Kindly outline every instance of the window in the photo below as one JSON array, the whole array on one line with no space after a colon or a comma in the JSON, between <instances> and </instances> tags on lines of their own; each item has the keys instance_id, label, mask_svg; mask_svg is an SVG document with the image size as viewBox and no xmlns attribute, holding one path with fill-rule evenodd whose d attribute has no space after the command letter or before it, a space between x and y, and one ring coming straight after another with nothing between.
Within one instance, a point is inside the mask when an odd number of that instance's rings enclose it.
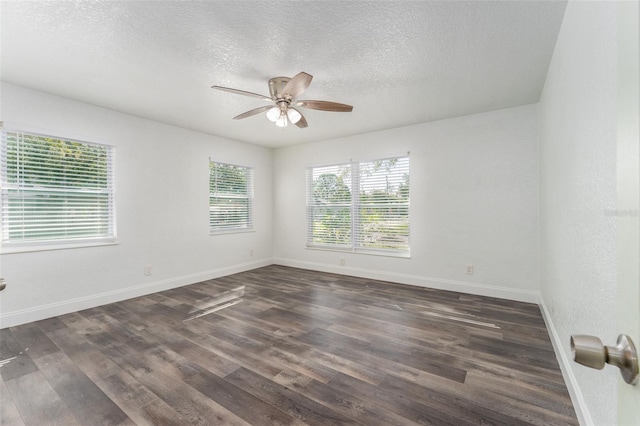
<instances>
[{"instance_id":1,"label":"window","mask_svg":"<svg viewBox=\"0 0 640 426\"><path fill-rule=\"evenodd\" d=\"M211 233L228 232L234 232L252 229L253 179L253 169L234 165L210 161L209 193L210 211L209 216Z\"/></svg>"},{"instance_id":2,"label":"window","mask_svg":"<svg viewBox=\"0 0 640 426\"><path fill-rule=\"evenodd\" d=\"M115 241L114 195L113 182L113 147L79 141L3 129L1 155L1 200L2 244L9 246L13 244L64 242L91 242L106 243Z\"/></svg>"},{"instance_id":3,"label":"window","mask_svg":"<svg viewBox=\"0 0 640 426\"><path fill-rule=\"evenodd\" d=\"M307 246L311 247L405 256L409 254L409 157L399 157L366 162L353 162L330 166L308 168L307 212L308 216Z\"/></svg>"}]
</instances>

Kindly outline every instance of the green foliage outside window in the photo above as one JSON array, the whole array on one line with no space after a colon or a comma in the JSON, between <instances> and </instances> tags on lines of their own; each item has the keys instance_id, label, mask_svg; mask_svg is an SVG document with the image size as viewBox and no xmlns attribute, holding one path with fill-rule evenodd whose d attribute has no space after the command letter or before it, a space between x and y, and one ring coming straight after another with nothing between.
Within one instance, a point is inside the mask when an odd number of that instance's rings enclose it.
<instances>
[{"instance_id":1,"label":"green foliage outside window","mask_svg":"<svg viewBox=\"0 0 640 426\"><path fill-rule=\"evenodd\" d=\"M311 198L309 208L309 245L345 248L350 248L354 250L409 250L409 185L408 158L393 158L368 162L354 163L338 166L318 167L310 169L311 187ZM353 193L352 186L357 188L357 192Z\"/></svg>"},{"instance_id":2,"label":"green foliage outside window","mask_svg":"<svg viewBox=\"0 0 640 426\"><path fill-rule=\"evenodd\" d=\"M10 242L113 238L115 232L113 224L113 192L111 174L111 147L41 135L3 131L2 162L2 215L3 241Z\"/></svg>"}]
</instances>

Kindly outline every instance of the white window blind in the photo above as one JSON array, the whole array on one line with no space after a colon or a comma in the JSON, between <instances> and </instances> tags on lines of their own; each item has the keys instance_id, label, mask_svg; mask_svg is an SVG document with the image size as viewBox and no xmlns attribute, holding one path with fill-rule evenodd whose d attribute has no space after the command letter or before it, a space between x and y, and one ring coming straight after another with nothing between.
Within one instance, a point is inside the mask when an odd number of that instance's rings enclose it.
<instances>
[{"instance_id":1,"label":"white window blind","mask_svg":"<svg viewBox=\"0 0 640 426\"><path fill-rule=\"evenodd\" d=\"M253 181L253 169L245 167L210 161L209 193L210 207L210 232L214 233L221 232L228 232L252 229Z\"/></svg>"},{"instance_id":2,"label":"white window blind","mask_svg":"<svg viewBox=\"0 0 640 426\"><path fill-rule=\"evenodd\" d=\"M113 148L109 146L3 129L1 155L1 212L3 245L31 243L91 241L100 242L111 242L115 240L114 196L113 179Z\"/></svg>"},{"instance_id":3,"label":"white window blind","mask_svg":"<svg viewBox=\"0 0 640 426\"><path fill-rule=\"evenodd\" d=\"M332 166L308 168L308 245L341 248L350 248L352 244L352 194L351 164L345 164Z\"/></svg>"},{"instance_id":4,"label":"white window blind","mask_svg":"<svg viewBox=\"0 0 640 426\"><path fill-rule=\"evenodd\" d=\"M409 157L403 157L358 163L358 186L359 190L354 200L354 207L357 219L354 245L360 249L394 250L409 251Z\"/></svg>"},{"instance_id":5,"label":"white window blind","mask_svg":"<svg viewBox=\"0 0 640 426\"><path fill-rule=\"evenodd\" d=\"M312 247L395 255L409 255L409 157L398 157L365 162L352 162L333 166L313 167L308 169L307 183L308 187L307 203L308 215L307 246Z\"/></svg>"}]
</instances>

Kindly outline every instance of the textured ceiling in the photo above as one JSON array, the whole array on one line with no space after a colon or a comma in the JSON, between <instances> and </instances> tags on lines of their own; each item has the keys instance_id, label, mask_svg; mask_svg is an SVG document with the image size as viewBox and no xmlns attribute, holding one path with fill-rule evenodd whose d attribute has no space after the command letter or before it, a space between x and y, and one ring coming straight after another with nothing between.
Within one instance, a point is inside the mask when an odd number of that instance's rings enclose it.
<instances>
[{"instance_id":1,"label":"textured ceiling","mask_svg":"<svg viewBox=\"0 0 640 426\"><path fill-rule=\"evenodd\" d=\"M270 147L322 140L538 102L566 5L563 1L129 1L1 1L1 80L54 94L199 131ZM278 129L261 114L242 120L231 120L237 114L267 104L258 99L210 89L210 85L221 85L268 95L267 79L277 76L292 76L303 70L315 77L302 98L334 101L354 105L351 114L303 110L310 127Z\"/></svg>"}]
</instances>

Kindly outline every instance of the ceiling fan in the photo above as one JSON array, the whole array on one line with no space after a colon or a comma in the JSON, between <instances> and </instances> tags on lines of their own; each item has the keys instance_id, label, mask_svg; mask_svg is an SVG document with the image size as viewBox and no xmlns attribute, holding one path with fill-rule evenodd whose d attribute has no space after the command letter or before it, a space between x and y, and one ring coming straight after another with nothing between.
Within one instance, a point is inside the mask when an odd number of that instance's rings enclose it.
<instances>
[{"instance_id":1,"label":"ceiling fan","mask_svg":"<svg viewBox=\"0 0 640 426\"><path fill-rule=\"evenodd\" d=\"M242 119L265 112L268 119L280 127L286 127L290 122L300 128L304 128L308 126L306 119L296 107L300 107L324 111L341 112L352 112L353 106L334 102L315 100L295 100L298 96L302 94L310 84L313 77L309 73L301 72L292 78L284 77L276 77L269 80L268 84L271 97L231 88L219 86L211 86L215 89L257 98L270 102L274 102L276 106L270 105L252 109L233 118L237 120Z\"/></svg>"}]
</instances>

